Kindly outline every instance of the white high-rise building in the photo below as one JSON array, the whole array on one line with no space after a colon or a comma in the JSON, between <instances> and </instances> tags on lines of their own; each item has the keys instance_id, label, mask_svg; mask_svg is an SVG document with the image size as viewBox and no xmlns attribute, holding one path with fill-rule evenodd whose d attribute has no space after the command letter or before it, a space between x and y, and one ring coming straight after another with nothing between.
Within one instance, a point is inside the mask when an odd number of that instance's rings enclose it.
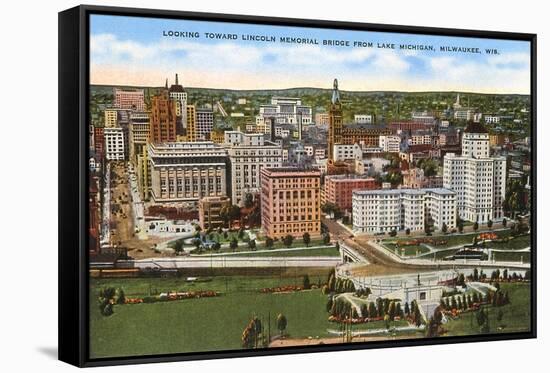
<instances>
[{"instance_id":1,"label":"white high-rise building","mask_svg":"<svg viewBox=\"0 0 550 373\"><path fill-rule=\"evenodd\" d=\"M456 212L457 206L456 193L450 190L442 188L431 188L429 189L392 189L370 190L359 190L353 191L352 201L353 231L357 233L372 233L396 231L408 229L412 231L423 231L428 218L432 224L434 228L440 230L445 224L448 229L456 228Z\"/></svg>"},{"instance_id":2,"label":"white high-rise building","mask_svg":"<svg viewBox=\"0 0 550 373\"><path fill-rule=\"evenodd\" d=\"M354 144L336 144L333 146L334 160L337 161L356 160L360 160L363 158L363 154L362 147L358 143Z\"/></svg>"},{"instance_id":3,"label":"white high-rise building","mask_svg":"<svg viewBox=\"0 0 550 373\"><path fill-rule=\"evenodd\" d=\"M467 126L462 139L462 155L458 156L453 153L446 154L444 158L443 186L456 192L457 198L458 214L463 220L482 223L503 218L503 202L505 197L506 175L506 157L490 157L489 134L481 124L472 122Z\"/></svg>"},{"instance_id":4,"label":"white high-rise building","mask_svg":"<svg viewBox=\"0 0 550 373\"><path fill-rule=\"evenodd\" d=\"M125 156L124 145L124 133L122 128L118 127L105 127L104 130L106 157L109 160L124 160Z\"/></svg>"},{"instance_id":5,"label":"white high-rise building","mask_svg":"<svg viewBox=\"0 0 550 373\"><path fill-rule=\"evenodd\" d=\"M307 125L312 124L312 110L311 106L303 105L301 99L288 97L273 97L270 104L260 105L260 109L259 114L256 118L256 124L263 124L266 118L271 118L278 124L288 124Z\"/></svg>"},{"instance_id":6,"label":"white high-rise building","mask_svg":"<svg viewBox=\"0 0 550 373\"><path fill-rule=\"evenodd\" d=\"M373 116L374 115L364 114L355 114L354 117L354 123L359 124L373 124L374 121Z\"/></svg>"},{"instance_id":7,"label":"white high-rise building","mask_svg":"<svg viewBox=\"0 0 550 373\"><path fill-rule=\"evenodd\" d=\"M399 153L401 140L400 136L396 135L383 135L379 137L379 147L385 152Z\"/></svg>"},{"instance_id":8,"label":"white high-rise building","mask_svg":"<svg viewBox=\"0 0 550 373\"><path fill-rule=\"evenodd\" d=\"M226 147L229 156L231 171L231 195L232 203L237 205L241 203L246 193L256 193L260 191L260 172L262 168L281 168L283 163L282 146L272 142L264 140L263 134L250 134L237 131L225 131L225 135L224 147Z\"/></svg>"}]
</instances>

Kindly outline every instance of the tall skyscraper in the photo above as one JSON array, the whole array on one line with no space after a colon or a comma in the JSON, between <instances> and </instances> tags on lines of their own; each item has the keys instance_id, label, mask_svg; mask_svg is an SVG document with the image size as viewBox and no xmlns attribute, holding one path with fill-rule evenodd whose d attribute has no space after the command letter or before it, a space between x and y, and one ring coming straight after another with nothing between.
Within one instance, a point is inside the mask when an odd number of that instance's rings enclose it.
<instances>
[{"instance_id":1,"label":"tall skyscraper","mask_svg":"<svg viewBox=\"0 0 550 373\"><path fill-rule=\"evenodd\" d=\"M456 192L458 213L462 219L474 222L484 223L490 220L503 219L503 203L505 195L506 177L506 157L489 157L489 135L486 129L479 123L470 122L464 132L462 142L462 155L458 156L453 153L445 154L444 161L443 186Z\"/></svg>"},{"instance_id":2,"label":"tall skyscraper","mask_svg":"<svg viewBox=\"0 0 550 373\"><path fill-rule=\"evenodd\" d=\"M282 166L282 149L281 145L268 141L264 140L263 134L248 134L237 131L225 131L225 136L224 145L228 151L231 167L231 197L234 204L240 204L243 200L246 193L256 193L260 191L260 172L262 168L277 168Z\"/></svg>"},{"instance_id":3,"label":"tall skyscraper","mask_svg":"<svg viewBox=\"0 0 550 373\"><path fill-rule=\"evenodd\" d=\"M213 110L209 108L197 108L196 111L196 137L198 141L205 140L210 140L210 134L213 129Z\"/></svg>"},{"instance_id":4,"label":"tall skyscraper","mask_svg":"<svg viewBox=\"0 0 550 373\"><path fill-rule=\"evenodd\" d=\"M185 135L185 130L187 122L187 93L184 89L182 85L179 84L178 74L175 74L175 83L168 88L168 84L167 82L166 87L169 91L170 100L171 99L175 101L176 108L177 124L177 136Z\"/></svg>"},{"instance_id":5,"label":"tall skyscraper","mask_svg":"<svg viewBox=\"0 0 550 373\"><path fill-rule=\"evenodd\" d=\"M193 142L197 141L197 111L195 105L186 105L186 141Z\"/></svg>"},{"instance_id":6,"label":"tall skyscraper","mask_svg":"<svg viewBox=\"0 0 550 373\"><path fill-rule=\"evenodd\" d=\"M329 161L334 161L334 145L342 143L342 136L341 136L343 124L343 119L342 106L340 100L340 96L338 88L338 83L337 79L334 79L333 89L330 108L329 111L329 123L328 146L328 157Z\"/></svg>"},{"instance_id":7,"label":"tall skyscraper","mask_svg":"<svg viewBox=\"0 0 550 373\"><path fill-rule=\"evenodd\" d=\"M176 110L176 105L175 101L170 99L169 92L168 90L164 90L159 94L154 96L152 100L152 106L150 120L150 133L149 140L154 143L172 142L176 141L176 123L177 119Z\"/></svg>"},{"instance_id":8,"label":"tall skyscraper","mask_svg":"<svg viewBox=\"0 0 550 373\"><path fill-rule=\"evenodd\" d=\"M274 238L279 238L289 235L300 237L306 232L316 237L321 234L320 191L320 171L296 168L262 168L261 173L262 205L262 227L266 236Z\"/></svg>"}]
</instances>

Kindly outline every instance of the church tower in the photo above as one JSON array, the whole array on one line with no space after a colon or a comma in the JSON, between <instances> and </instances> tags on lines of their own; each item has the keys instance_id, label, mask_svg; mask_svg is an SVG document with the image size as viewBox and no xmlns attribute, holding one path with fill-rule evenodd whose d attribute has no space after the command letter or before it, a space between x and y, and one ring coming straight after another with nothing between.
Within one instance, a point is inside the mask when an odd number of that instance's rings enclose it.
<instances>
[{"instance_id":1,"label":"church tower","mask_svg":"<svg viewBox=\"0 0 550 373\"><path fill-rule=\"evenodd\" d=\"M329 119L328 148L328 158L329 162L334 162L334 144L342 144L342 134L343 120L342 105L340 101L340 94L338 88L338 83L337 79L334 79L333 89L332 94L331 103L329 111Z\"/></svg>"}]
</instances>

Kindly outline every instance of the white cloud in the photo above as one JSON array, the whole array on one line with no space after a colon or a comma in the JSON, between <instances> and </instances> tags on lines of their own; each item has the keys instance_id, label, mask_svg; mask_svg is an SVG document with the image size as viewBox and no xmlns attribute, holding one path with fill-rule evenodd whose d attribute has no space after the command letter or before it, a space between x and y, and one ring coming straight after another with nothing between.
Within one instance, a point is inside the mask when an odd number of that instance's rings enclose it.
<instances>
[{"instance_id":1,"label":"white cloud","mask_svg":"<svg viewBox=\"0 0 550 373\"><path fill-rule=\"evenodd\" d=\"M171 76L176 72L187 74L186 81L189 85L239 89L280 88L296 86L328 86L334 77L348 81L349 90L460 90L484 92L498 92L529 93L529 53L511 53L496 55L477 56L469 59L463 55L451 56L436 56L429 54L367 48L330 48L317 45L246 44L231 42L205 43L186 40L164 40L154 43L141 43L129 40L122 40L111 34L97 34L91 36L90 43L91 52L92 82L107 84L112 80L117 80L116 84L146 84L161 85L165 76ZM424 65L421 75L413 67L413 60ZM156 84L150 81L154 77ZM117 74L109 73L117 70Z\"/></svg>"}]
</instances>

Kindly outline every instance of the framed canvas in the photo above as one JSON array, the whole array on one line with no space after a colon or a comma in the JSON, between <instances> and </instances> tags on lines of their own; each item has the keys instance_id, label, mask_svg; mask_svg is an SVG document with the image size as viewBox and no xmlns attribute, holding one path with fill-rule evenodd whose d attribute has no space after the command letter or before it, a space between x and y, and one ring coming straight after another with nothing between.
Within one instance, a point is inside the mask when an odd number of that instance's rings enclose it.
<instances>
[{"instance_id":1,"label":"framed canvas","mask_svg":"<svg viewBox=\"0 0 550 373\"><path fill-rule=\"evenodd\" d=\"M89 366L298 353L529 338L536 337L536 150L536 35L526 34L140 9L81 6L59 13L59 358L71 364Z\"/></svg>"}]
</instances>

